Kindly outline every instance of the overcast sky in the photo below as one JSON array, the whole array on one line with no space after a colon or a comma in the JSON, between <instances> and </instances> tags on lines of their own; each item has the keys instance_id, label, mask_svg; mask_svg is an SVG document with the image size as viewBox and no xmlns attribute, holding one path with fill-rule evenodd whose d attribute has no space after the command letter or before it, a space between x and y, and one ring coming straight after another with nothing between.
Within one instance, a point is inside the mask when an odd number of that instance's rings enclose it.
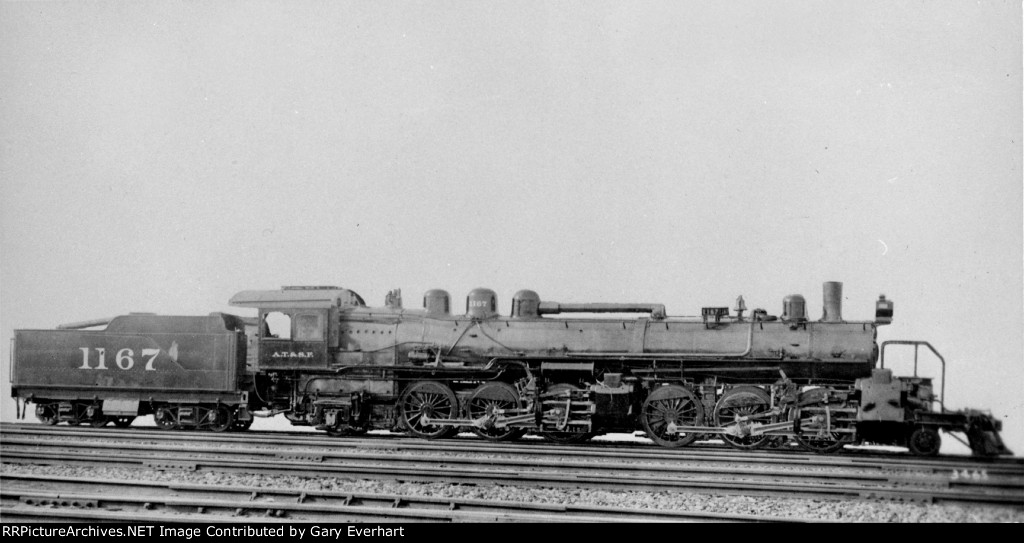
<instances>
[{"instance_id":1,"label":"overcast sky","mask_svg":"<svg viewBox=\"0 0 1024 543\"><path fill-rule=\"evenodd\" d=\"M675 315L698 315L702 306L731 306L737 295L778 315L785 294L804 293L814 319L820 316L822 281L844 281L844 318L870 319L879 293L895 300L895 320L879 338L931 341L948 360L947 405L990 409L1005 422L1011 447L1024 454L1024 351L1022 347L1022 71L1020 2L771 1L673 2L0 2L0 354L6 376L11 331L146 310L163 314L252 313L226 304L235 291L305 284L345 286L379 306L390 288L402 288L407 306L418 307L425 289L447 288L458 309L471 287L493 287L505 314L516 289L534 288L544 300L567 302L662 302ZM14 405L5 387L1 416L11 421Z\"/></svg>"}]
</instances>

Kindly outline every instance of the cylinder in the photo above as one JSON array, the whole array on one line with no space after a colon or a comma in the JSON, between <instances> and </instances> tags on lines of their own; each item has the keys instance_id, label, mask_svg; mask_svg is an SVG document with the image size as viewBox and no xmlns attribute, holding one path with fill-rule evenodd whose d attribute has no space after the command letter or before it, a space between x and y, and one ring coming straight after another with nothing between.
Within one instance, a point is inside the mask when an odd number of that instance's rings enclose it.
<instances>
[{"instance_id":1,"label":"cylinder","mask_svg":"<svg viewBox=\"0 0 1024 543\"><path fill-rule=\"evenodd\" d=\"M831 281L823 283L823 311L822 322L842 322L841 307L842 309L842 283Z\"/></svg>"}]
</instances>

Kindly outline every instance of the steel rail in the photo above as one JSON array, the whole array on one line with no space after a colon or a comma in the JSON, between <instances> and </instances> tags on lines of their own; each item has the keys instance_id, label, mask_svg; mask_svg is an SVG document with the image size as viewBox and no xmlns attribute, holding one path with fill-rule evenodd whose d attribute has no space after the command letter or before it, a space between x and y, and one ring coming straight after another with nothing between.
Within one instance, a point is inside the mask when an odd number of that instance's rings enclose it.
<instances>
[{"instance_id":1,"label":"steel rail","mask_svg":"<svg viewBox=\"0 0 1024 543\"><path fill-rule=\"evenodd\" d=\"M3 461L40 464L115 465L162 469L207 470L251 473L254 469L271 474L310 476L357 476L362 478L436 482L596 488L619 490L683 490L721 494L848 499L899 499L928 502L942 501L946 502L1024 505L1024 493L1019 481L1009 485L1009 492L994 490L983 481L967 480L956 482L924 478L906 479L849 478L847 474L774 472L756 477L746 474L740 479L729 473L736 469L687 471L685 467L674 466L675 471L655 469L623 474L621 466L602 463L578 463L576 473L569 473L565 465L552 465L547 469L524 470L521 463L508 464L497 459L455 458L450 457L419 459L409 456L397 459L407 465L394 466L395 454L376 457L376 463L324 462L324 456L279 454L267 459L265 453L242 459L242 450L221 450L208 455L192 446L179 450L156 448L157 453L140 456L132 454L146 449L126 447L122 444L113 449L92 447L95 452L85 453L67 449L67 444L43 441L20 449L5 439L2 451Z\"/></svg>"},{"instance_id":2,"label":"steel rail","mask_svg":"<svg viewBox=\"0 0 1024 543\"><path fill-rule=\"evenodd\" d=\"M941 473L986 471L990 475L1024 476L1024 458L981 458L952 456L948 457L926 458L867 453L822 456L805 452L784 450L740 451L725 447L714 449L702 447L668 450L656 446L607 444L567 445L526 440L513 443L495 443L474 439L454 439L427 441L399 436L385 436L338 438L300 432L253 432L224 434L169 432L165 430L138 428L124 430L42 426L35 424L6 424L0 424L0 432L6 436L21 435L128 440L133 441L152 439L161 441L215 443L250 443L257 441L264 444L330 448L333 452L342 449L395 451L437 451L471 453L530 455L555 455L561 458L629 458L631 462L637 460L727 462L834 468L841 466L865 469L881 469Z\"/></svg>"},{"instance_id":3,"label":"steel rail","mask_svg":"<svg viewBox=\"0 0 1024 543\"><path fill-rule=\"evenodd\" d=\"M22 438L6 438L0 450L9 456L18 454L17 446L28 447L41 458L52 456L41 449L70 449L73 453L83 455L88 451L97 458L113 450L122 455L130 451L144 453L139 458L145 460L160 458L170 462L200 454L207 462L222 459L242 459L256 461L292 461L315 462L323 466L345 465L353 469L360 467L370 468L385 463L389 465L411 467L442 465L453 467L499 466L504 469L541 471L545 469L595 474L608 473L613 475L628 473L679 478L696 474L734 480L741 478L748 480L821 480L833 485L837 482L909 485L924 484L934 488L937 480L838 467L828 472L771 469L751 467L687 465L638 462L634 459L605 460L600 462L588 461L546 460L520 457L498 458L487 456L448 456L432 454L395 454L381 455L376 453L327 451L269 448L201 446L170 444L147 444L82 441L71 445L58 441L39 441ZM951 486L999 487L1011 489L1023 488L1024 480L987 477L983 479L962 478L952 482L938 481Z\"/></svg>"},{"instance_id":4,"label":"steel rail","mask_svg":"<svg viewBox=\"0 0 1024 543\"><path fill-rule=\"evenodd\" d=\"M502 451L525 453L550 451L562 455L585 456L621 456L623 450L629 450L629 457L670 458L699 457L704 460L720 457L745 461L770 462L777 458L782 462L832 466L838 463L876 463L881 459L894 465L905 464L914 469L932 467L947 468L951 467L1000 469L1004 467L1011 472L1024 473L1024 457L979 457L951 455L928 458L862 449L847 449L839 453L827 455L814 454L796 447L747 451L741 451L711 442L697 442L683 449L668 449L645 443L617 443L594 441L582 445L556 444L541 440L526 439L514 442L490 442L473 437L461 437L429 441L407 436L391 434L350 437L331 437L320 433L284 431L248 431L244 433L172 432L155 428L137 427L127 429L50 426L35 424L0 423L0 432L7 434L25 434L75 437L84 435L139 440L147 436L160 440L215 442L224 443L256 440L266 443L319 446L335 448L430 450L440 447L470 451Z\"/></svg>"},{"instance_id":5,"label":"steel rail","mask_svg":"<svg viewBox=\"0 0 1024 543\"><path fill-rule=\"evenodd\" d=\"M601 506L571 505L406 495L339 492L243 486L220 486L134 481L112 481L108 479L77 477L52 477L28 475L2 475L0 497L20 503L19 513L31 515L30 507L56 507L77 512L121 508L132 513L160 509L209 515L219 512L229 516L250 518L254 515L298 521L341 521L338 516L349 516L344 520L430 520L434 521L629 522L685 521L718 522L817 522L811 519L791 518L783 519L761 516L692 511L637 509ZM6 518L12 507L0 509ZM47 488L39 488L43 482Z\"/></svg>"}]
</instances>

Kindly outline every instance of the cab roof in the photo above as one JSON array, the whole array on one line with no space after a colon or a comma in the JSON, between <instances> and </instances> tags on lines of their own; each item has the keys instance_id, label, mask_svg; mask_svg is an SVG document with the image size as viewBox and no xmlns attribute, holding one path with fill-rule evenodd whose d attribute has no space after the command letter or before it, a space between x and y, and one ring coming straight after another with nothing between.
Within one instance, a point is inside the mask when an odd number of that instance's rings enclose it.
<instances>
[{"instance_id":1,"label":"cab roof","mask_svg":"<svg viewBox=\"0 0 1024 543\"><path fill-rule=\"evenodd\" d=\"M229 301L229 305L269 309L308 308L327 308L349 306L365 306L363 299L355 292L339 287L283 287L279 290L248 290L237 293Z\"/></svg>"}]
</instances>

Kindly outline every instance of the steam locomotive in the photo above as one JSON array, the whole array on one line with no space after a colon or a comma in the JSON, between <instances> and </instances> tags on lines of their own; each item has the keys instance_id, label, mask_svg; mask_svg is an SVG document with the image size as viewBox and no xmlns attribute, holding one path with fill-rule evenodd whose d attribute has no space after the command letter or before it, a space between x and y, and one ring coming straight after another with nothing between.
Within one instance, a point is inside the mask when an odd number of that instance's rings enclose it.
<instances>
[{"instance_id":1,"label":"steam locomotive","mask_svg":"<svg viewBox=\"0 0 1024 543\"><path fill-rule=\"evenodd\" d=\"M559 303L542 300L535 291L521 290L514 295L509 316L499 315L496 292L481 288L469 292L464 313L453 313L449 294L441 289L425 292L422 309L404 309L400 291L389 291L383 307L369 307L356 292L338 287L301 287L239 292L229 304L258 310L255 319L214 312L207 316L164 316L136 314L60 326L57 330L15 330L12 354L12 396L35 404L36 417L49 424L129 425L136 416L152 415L160 428L247 429L255 416L283 415L294 425L309 425L335 436L356 435L375 429L397 430L431 440L469 429L488 440L512 440L531 432L557 442L579 442L605 432L641 433L664 447L683 447L704 436L716 436L733 448L754 449L794 442L813 452L830 453L857 442L903 445L918 456L938 454L942 430L958 439L962 433L975 455L1011 454L1000 440L1001 422L979 410L947 411L930 378L916 376L918 351L934 348L922 341L876 342L878 327L892 322L893 302L880 296L873 321L845 321L841 315L842 283L826 282L823 289L823 318L811 321L803 295L785 296L780 317L758 308L748 314L742 295L733 307L703 307L699 318L669 317L661 303ZM914 348L915 376L896 378L884 364L886 350L899 346Z\"/></svg>"}]
</instances>

